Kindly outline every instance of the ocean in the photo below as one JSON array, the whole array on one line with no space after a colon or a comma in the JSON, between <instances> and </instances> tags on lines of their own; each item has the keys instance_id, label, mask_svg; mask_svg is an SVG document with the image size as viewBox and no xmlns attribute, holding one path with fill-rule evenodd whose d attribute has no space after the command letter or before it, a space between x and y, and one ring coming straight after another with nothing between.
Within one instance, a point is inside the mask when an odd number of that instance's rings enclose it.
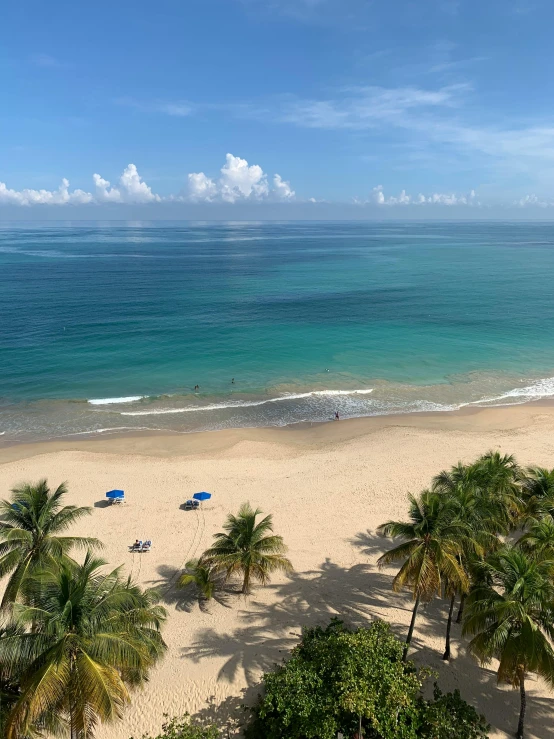
<instances>
[{"instance_id":1,"label":"ocean","mask_svg":"<svg viewBox=\"0 0 554 739\"><path fill-rule=\"evenodd\" d=\"M456 409L468 404L510 404L554 395L554 225L545 223L449 222L421 223L362 222L234 223L169 223L5 224L0 226L0 433L3 441L26 441L142 429L187 432L235 427L277 426L346 417Z\"/></svg>"}]
</instances>

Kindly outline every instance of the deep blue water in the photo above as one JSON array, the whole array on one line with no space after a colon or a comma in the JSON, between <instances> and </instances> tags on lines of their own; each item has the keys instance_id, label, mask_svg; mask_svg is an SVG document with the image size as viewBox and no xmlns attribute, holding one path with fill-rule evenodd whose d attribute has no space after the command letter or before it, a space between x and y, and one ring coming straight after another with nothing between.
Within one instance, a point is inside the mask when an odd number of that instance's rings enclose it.
<instances>
[{"instance_id":1,"label":"deep blue water","mask_svg":"<svg viewBox=\"0 0 554 739\"><path fill-rule=\"evenodd\" d=\"M552 285L554 270L554 225L544 223L253 223L193 224L0 226L0 429L7 438L40 438L110 428L169 428L186 431L228 426L281 424L304 420L326 420L338 409L344 416L456 407L467 402L517 402L554 393L554 303ZM140 401L89 403L102 401L140 396Z\"/></svg>"}]
</instances>

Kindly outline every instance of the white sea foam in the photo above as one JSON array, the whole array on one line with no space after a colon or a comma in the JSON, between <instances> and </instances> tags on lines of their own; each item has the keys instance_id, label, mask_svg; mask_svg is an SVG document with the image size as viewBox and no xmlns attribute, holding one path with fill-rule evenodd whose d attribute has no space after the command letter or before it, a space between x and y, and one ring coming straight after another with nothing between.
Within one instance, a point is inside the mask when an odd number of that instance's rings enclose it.
<instances>
[{"instance_id":1,"label":"white sea foam","mask_svg":"<svg viewBox=\"0 0 554 739\"><path fill-rule=\"evenodd\" d=\"M528 386L516 388L498 396L482 399L468 404L472 404L477 405L485 403L491 403L512 398L519 398L522 403L530 399L537 399L554 396L554 377L540 379Z\"/></svg>"},{"instance_id":2,"label":"white sea foam","mask_svg":"<svg viewBox=\"0 0 554 739\"><path fill-rule=\"evenodd\" d=\"M182 408L156 409L136 411L122 411L119 415L130 416L165 415L193 412L219 410L233 408L237 408L254 407L277 402L307 398L317 396L339 396L362 395L370 394L374 389L360 389L358 390L328 390L314 391L303 393L294 393L284 394L278 397L266 399L259 401L241 401L222 403L215 403L202 406L191 406Z\"/></svg>"},{"instance_id":3,"label":"white sea foam","mask_svg":"<svg viewBox=\"0 0 554 739\"><path fill-rule=\"evenodd\" d=\"M129 396L125 397L110 398L96 399L89 399L87 402L92 405L103 405L118 404L129 403L138 401L142 399L147 396Z\"/></svg>"}]
</instances>

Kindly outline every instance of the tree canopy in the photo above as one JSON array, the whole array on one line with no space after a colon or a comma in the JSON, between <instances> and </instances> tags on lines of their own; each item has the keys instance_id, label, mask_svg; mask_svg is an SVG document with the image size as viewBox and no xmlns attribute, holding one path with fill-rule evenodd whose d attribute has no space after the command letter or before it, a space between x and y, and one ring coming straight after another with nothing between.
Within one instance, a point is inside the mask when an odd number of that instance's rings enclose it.
<instances>
[{"instance_id":1,"label":"tree canopy","mask_svg":"<svg viewBox=\"0 0 554 739\"><path fill-rule=\"evenodd\" d=\"M484 719L456 694L443 695L438 690L434 702L421 699L420 690L428 671L417 671L412 663L403 661L403 645L392 633L388 624L378 620L366 628L352 630L334 618L328 626L305 629L301 642L293 651L289 660L263 677L264 693L254 711L254 720L244 733L248 739L336 739L338 731L349 737L357 730L361 716L364 736L385 739L450 739L452 726L456 727L456 739L480 739L486 737L488 728Z\"/></svg>"}]
</instances>

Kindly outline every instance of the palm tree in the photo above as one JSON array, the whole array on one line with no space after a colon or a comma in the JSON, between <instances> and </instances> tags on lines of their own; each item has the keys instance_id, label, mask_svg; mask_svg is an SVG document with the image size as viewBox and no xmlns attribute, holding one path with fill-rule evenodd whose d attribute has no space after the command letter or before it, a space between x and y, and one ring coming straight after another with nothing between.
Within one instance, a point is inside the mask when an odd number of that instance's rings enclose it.
<instances>
[{"instance_id":1,"label":"palm tree","mask_svg":"<svg viewBox=\"0 0 554 739\"><path fill-rule=\"evenodd\" d=\"M522 486L527 509L527 515L530 517L539 517L542 515L554 515L554 469L550 470L539 467L528 468L524 477Z\"/></svg>"},{"instance_id":2,"label":"palm tree","mask_svg":"<svg viewBox=\"0 0 554 739\"><path fill-rule=\"evenodd\" d=\"M520 690L521 705L517 733L518 739L523 739L526 706L525 677L530 672L535 672L542 676L550 685L554 685L554 650L551 643L554 638L554 585L552 579L553 561L532 559L516 548L505 547L492 555L481 565L477 580L468 597L462 633L473 635L469 648L482 664L488 664L494 657L500 661L497 674L498 682L508 682Z\"/></svg>"},{"instance_id":3,"label":"palm tree","mask_svg":"<svg viewBox=\"0 0 554 739\"><path fill-rule=\"evenodd\" d=\"M1 604L2 608L16 600L25 577L36 569L45 567L67 556L68 552L75 546L86 547L102 546L99 541L92 538L61 535L74 523L82 517L91 513L91 508L71 505L62 506L63 499L67 492L66 484L62 484L52 493L45 478L34 485L24 484L13 489L10 500L0 500L0 578L11 573Z\"/></svg>"},{"instance_id":4,"label":"palm tree","mask_svg":"<svg viewBox=\"0 0 554 739\"><path fill-rule=\"evenodd\" d=\"M213 566L201 559L194 559L187 562L185 566L185 571L179 578L177 582L177 587L186 587L194 584L200 599L208 601L212 599L219 583L219 579L214 570Z\"/></svg>"},{"instance_id":5,"label":"palm tree","mask_svg":"<svg viewBox=\"0 0 554 739\"><path fill-rule=\"evenodd\" d=\"M500 503L499 514L503 508L507 515L504 516L505 521L512 529L524 511L522 488L522 483L525 476L513 455L504 455L494 451L490 451L480 457L472 466L479 481L479 486L491 501Z\"/></svg>"},{"instance_id":6,"label":"palm tree","mask_svg":"<svg viewBox=\"0 0 554 739\"><path fill-rule=\"evenodd\" d=\"M539 559L550 559L554 560L554 519L549 515L545 515L539 520L531 519L528 530L524 533L516 543L516 547L527 554L529 557Z\"/></svg>"},{"instance_id":7,"label":"palm tree","mask_svg":"<svg viewBox=\"0 0 554 739\"><path fill-rule=\"evenodd\" d=\"M442 471L433 479L433 490L449 496L456 502L459 518L469 525L482 550L480 557L497 549L500 544L499 535L506 535L512 529L524 512L522 489L523 476L520 468L513 456L490 451L469 465L457 464L448 471ZM461 624L466 595L462 592L456 622ZM467 569L474 558L474 554L468 553L465 564Z\"/></svg>"},{"instance_id":8,"label":"palm tree","mask_svg":"<svg viewBox=\"0 0 554 739\"><path fill-rule=\"evenodd\" d=\"M390 521L377 528L380 534L396 538L403 538L404 542L381 556L377 564L381 568L394 562L402 561L402 565L393 581L393 589L398 592L406 585L411 586L414 603L411 621L404 651L404 659L406 659L420 602L428 602L436 595L440 595L443 586L463 592L469 588L468 577L461 563L461 557L463 553L463 541L467 533L466 527L455 519L452 505L447 498L431 491L423 491L418 499L410 495L409 522Z\"/></svg>"},{"instance_id":9,"label":"palm tree","mask_svg":"<svg viewBox=\"0 0 554 739\"><path fill-rule=\"evenodd\" d=\"M20 695L6 720L5 737L11 739L28 735L29 731L53 717L66 722L72 739L90 739L98 722L111 721L121 716L123 707L130 701L129 689L146 681L149 670L163 654L166 648L160 633L160 627L165 618L165 610L157 604L153 591L142 591L128 580L121 580L119 568L107 574L100 572L106 562L95 558L88 552L82 565L69 561L62 561L60 566L37 572L27 578L22 589L21 600L12 607L15 625L26 632L0 638L0 664L9 665L25 664L20 676Z\"/></svg>"},{"instance_id":10,"label":"palm tree","mask_svg":"<svg viewBox=\"0 0 554 739\"><path fill-rule=\"evenodd\" d=\"M203 562L212 566L215 573L223 572L227 581L235 575L242 575L243 581L241 593L246 594L250 593L250 583L253 578L264 585L269 581L271 573L278 571L288 572L292 571L292 563L283 555L288 551L281 536L271 535L273 529L272 516L268 515L257 523L257 516L262 513L260 509L253 510L249 503L244 503L240 508L237 516L230 514L223 526L225 533L214 534L215 544L202 555Z\"/></svg>"},{"instance_id":11,"label":"palm tree","mask_svg":"<svg viewBox=\"0 0 554 739\"><path fill-rule=\"evenodd\" d=\"M501 544L498 534L508 534L511 521L503 503L494 496L489 495L487 481L477 460L478 464L466 465L459 463L448 471L442 471L433 479L433 489L448 498L457 519L464 522L468 530L468 535L463 536L463 552L460 561L466 572L470 571L473 562L483 558L486 554L496 550ZM447 587L445 594L450 596L450 603L446 634L446 642L443 660L450 659L450 635L453 612L456 597L460 594L460 604L456 621L461 622L467 591L458 593L454 587Z\"/></svg>"}]
</instances>

